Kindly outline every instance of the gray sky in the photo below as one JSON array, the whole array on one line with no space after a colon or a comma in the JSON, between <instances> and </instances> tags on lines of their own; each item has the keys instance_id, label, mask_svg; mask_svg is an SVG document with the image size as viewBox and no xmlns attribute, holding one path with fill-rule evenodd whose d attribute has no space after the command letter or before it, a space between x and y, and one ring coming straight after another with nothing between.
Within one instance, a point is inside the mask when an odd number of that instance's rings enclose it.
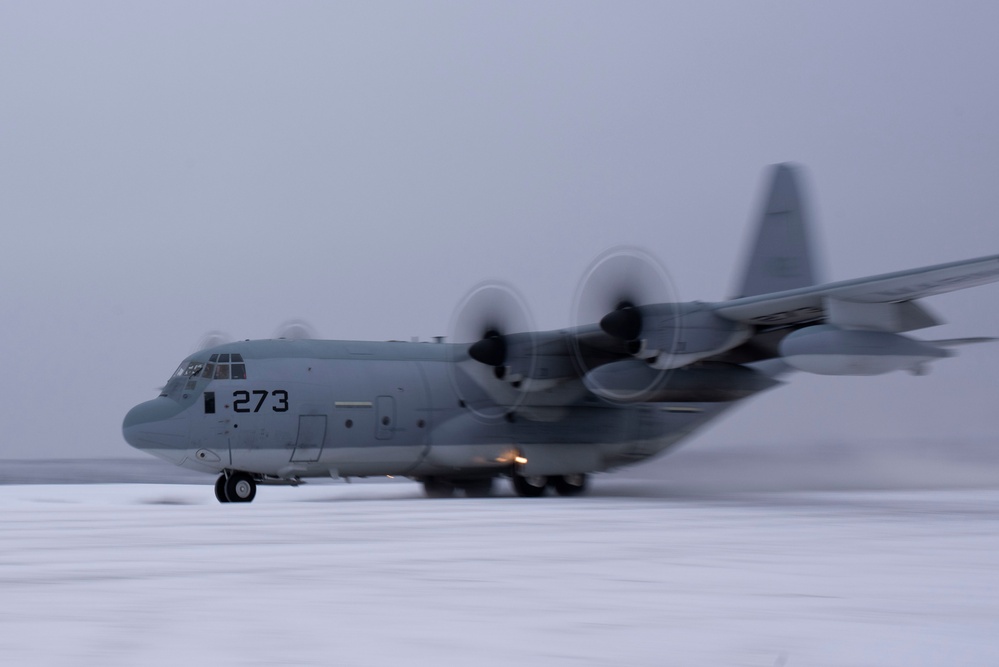
<instances>
[{"instance_id":1,"label":"gray sky","mask_svg":"<svg viewBox=\"0 0 999 667\"><path fill-rule=\"evenodd\" d=\"M614 244L640 245L662 259L684 299L716 300L727 296L759 198L764 165L789 160L804 165L828 279L842 279L999 252L999 105L995 82L999 5L992 3L505 2L501 3L19 2L0 2L0 191L2 306L0 357L5 376L0 457L115 456L132 453L120 436L120 420L131 405L151 397L207 330L219 329L239 338L269 337L284 320L303 317L329 338L405 339L445 334L455 304L481 279L505 279L526 295L539 328L566 326L574 288L593 258ZM928 437L978 438L999 432L999 348L978 346L937 365L929 377L830 378L797 374L791 385L751 402L701 436L701 443ZM927 300L951 324L918 334L935 338L999 334L999 285Z\"/></svg>"}]
</instances>

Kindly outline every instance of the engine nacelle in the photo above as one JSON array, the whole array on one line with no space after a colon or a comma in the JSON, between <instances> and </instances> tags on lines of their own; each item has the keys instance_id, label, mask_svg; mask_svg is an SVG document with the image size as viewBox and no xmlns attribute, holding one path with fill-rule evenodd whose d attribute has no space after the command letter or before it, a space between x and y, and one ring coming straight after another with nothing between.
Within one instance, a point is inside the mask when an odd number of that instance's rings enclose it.
<instances>
[{"instance_id":1,"label":"engine nacelle","mask_svg":"<svg viewBox=\"0 0 999 667\"><path fill-rule=\"evenodd\" d=\"M655 369L664 370L683 367L733 348L748 339L752 333L750 328L744 324L721 318L703 304L695 302L678 304L655 304L639 308L629 307L618 309L603 318L599 324L605 332L634 346L632 353L636 358L648 360Z\"/></svg>"},{"instance_id":2,"label":"engine nacelle","mask_svg":"<svg viewBox=\"0 0 999 667\"><path fill-rule=\"evenodd\" d=\"M577 368L572 358L564 353L552 353L546 350L551 347L538 340L534 333L520 333L505 335L493 332L470 346L467 352L471 358L484 365L493 367L492 373L495 378L506 382L522 392L532 392L545 391L577 377ZM556 352L561 352L560 341L556 341Z\"/></svg>"},{"instance_id":3,"label":"engine nacelle","mask_svg":"<svg viewBox=\"0 0 999 667\"><path fill-rule=\"evenodd\" d=\"M925 364L934 360L951 356L951 352L926 342L917 340L895 333L865 330L844 330L831 325L819 325L801 329L786 336L780 344L780 352L783 359L789 366L807 372L824 375L861 376L879 375L898 370L909 370L918 374L923 373Z\"/></svg>"},{"instance_id":4,"label":"engine nacelle","mask_svg":"<svg viewBox=\"0 0 999 667\"><path fill-rule=\"evenodd\" d=\"M611 401L626 403L657 402L726 402L740 399L780 384L778 380L745 366L719 363L704 363L694 366L670 371L657 369L638 359L629 359L603 365L589 372L584 379L584 383L591 392Z\"/></svg>"}]
</instances>

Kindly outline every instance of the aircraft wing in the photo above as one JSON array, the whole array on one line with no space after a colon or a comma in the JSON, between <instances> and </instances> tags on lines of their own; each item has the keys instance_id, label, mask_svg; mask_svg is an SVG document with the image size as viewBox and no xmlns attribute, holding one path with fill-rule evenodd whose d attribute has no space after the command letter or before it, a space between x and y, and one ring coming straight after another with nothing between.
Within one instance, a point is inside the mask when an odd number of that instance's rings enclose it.
<instances>
[{"instance_id":1,"label":"aircraft wing","mask_svg":"<svg viewBox=\"0 0 999 667\"><path fill-rule=\"evenodd\" d=\"M714 304L714 312L723 318L752 325L784 325L825 318L843 311L889 312L883 305L910 303L917 299L999 281L999 254L975 259L960 261L857 279L823 284L768 294L740 298ZM929 319L913 319L910 326L900 330L909 330L938 323L931 315ZM911 314L916 312L914 308L906 308ZM929 314L919 308L924 316Z\"/></svg>"},{"instance_id":2,"label":"aircraft wing","mask_svg":"<svg viewBox=\"0 0 999 667\"><path fill-rule=\"evenodd\" d=\"M999 281L999 255L995 255L863 278L815 285L713 303L651 304L631 309L637 325L634 334L618 334L612 314L601 321L565 330L512 334L495 350L490 339L469 348L471 357L485 364L505 369L495 377L504 377L521 388L545 389L573 381L585 381L592 392L590 378L608 377L622 368L632 373L691 367L702 368L704 363L743 364L780 357L779 344L788 334L806 325L831 324L841 328L898 333L932 326L942 323L915 299ZM992 339L962 339L938 343L943 347ZM478 384L492 385L491 374L483 377Z\"/></svg>"}]
</instances>

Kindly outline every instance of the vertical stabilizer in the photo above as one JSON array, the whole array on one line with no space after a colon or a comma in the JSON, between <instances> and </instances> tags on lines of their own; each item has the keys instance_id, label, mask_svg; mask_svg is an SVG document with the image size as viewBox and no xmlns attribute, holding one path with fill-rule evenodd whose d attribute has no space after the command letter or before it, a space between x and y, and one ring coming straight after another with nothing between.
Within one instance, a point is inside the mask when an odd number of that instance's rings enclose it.
<instances>
[{"instance_id":1,"label":"vertical stabilizer","mask_svg":"<svg viewBox=\"0 0 999 667\"><path fill-rule=\"evenodd\" d=\"M804 287L816 284L817 279L811 247L811 239L798 182L800 178L800 172L788 163L773 166L769 193L765 200L763 210L750 245L750 251L735 298L758 295Z\"/></svg>"}]
</instances>

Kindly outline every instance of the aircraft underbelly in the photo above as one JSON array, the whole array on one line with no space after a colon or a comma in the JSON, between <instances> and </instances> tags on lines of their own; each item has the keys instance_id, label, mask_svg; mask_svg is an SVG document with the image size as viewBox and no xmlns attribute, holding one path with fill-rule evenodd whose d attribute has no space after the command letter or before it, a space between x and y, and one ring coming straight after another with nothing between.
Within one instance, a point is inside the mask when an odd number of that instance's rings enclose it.
<instances>
[{"instance_id":1,"label":"aircraft underbelly","mask_svg":"<svg viewBox=\"0 0 999 667\"><path fill-rule=\"evenodd\" d=\"M533 422L526 420L484 422L466 411L453 413L435 429L432 447L413 474L427 475L510 469L517 457L527 461L516 464L522 474L550 475L601 471L635 463L660 454L727 409L734 403L687 404L680 405L650 404L625 406L583 407L568 410L564 418L556 422Z\"/></svg>"}]
</instances>

